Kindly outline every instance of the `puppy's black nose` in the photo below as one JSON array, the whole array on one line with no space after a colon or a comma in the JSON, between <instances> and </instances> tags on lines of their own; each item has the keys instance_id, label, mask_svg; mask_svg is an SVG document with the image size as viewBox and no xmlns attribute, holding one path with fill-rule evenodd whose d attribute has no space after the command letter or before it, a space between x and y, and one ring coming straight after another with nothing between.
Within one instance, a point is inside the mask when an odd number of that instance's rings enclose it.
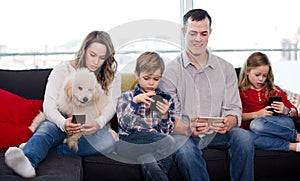
<instances>
[{"instance_id":1,"label":"puppy's black nose","mask_svg":"<svg viewBox=\"0 0 300 181\"><path fill-rule=\"evenodd\" d=\"M86 98L85 96L83 99L83 102L87 102L88 100L87 96Z\"/></svg>"}]
</instances>

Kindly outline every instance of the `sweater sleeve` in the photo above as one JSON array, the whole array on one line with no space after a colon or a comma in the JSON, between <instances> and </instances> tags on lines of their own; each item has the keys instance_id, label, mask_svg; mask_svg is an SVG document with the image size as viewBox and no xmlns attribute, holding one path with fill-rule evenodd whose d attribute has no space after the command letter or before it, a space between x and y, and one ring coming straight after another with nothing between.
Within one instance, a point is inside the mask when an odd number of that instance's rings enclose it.
<instances>
[{"instance_id":1,"label":"sweater sleeve","mask_svg":"<svg viewBox=\"0 0 300 181\"><path fill-rule=\"evenodd\" d=\"M45 92L43 105L43 109L47 119L48 120L54 123L63 131L65 131L64 124L66 120L61 114L58 110L57 105L57 101L59 93L64 83L64 78L68 76L70 74L76 70L71 67L69 60L68 62L63 62L57 65L52 71L49 76Z\"/></svg>"}]
</instances>

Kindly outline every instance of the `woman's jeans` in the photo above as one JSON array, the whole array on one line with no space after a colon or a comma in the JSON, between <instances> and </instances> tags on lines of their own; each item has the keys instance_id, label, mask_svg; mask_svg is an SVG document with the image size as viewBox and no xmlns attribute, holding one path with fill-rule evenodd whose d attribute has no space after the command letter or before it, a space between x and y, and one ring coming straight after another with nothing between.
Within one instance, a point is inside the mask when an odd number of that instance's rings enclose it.
<instances>
[{"instance_id":1,"label":"woman's jeans","mask_svg":"<svg viewBox=\"0 0 300 181\"><path fill-rule=\"evenodd\" d=\"M166 134L154 132L136 131L127 136L120 135L120 139L117 145L117 150L118 154L128 159L133 163L140 164L142 172L147 181L150 180L168 180L168 172L171 166L172 162L172 155L175 150L175 142L172 136Z\"/></svg>"},{"instance_id":2,"label":"woman's jeans","mask_svg":"<svg viewBox=\"0 0 300 181\"><path fill-rule=\"evenodd\" d=\"M208 145L206 149L210 148L224 150L228 150L228 154L230 163L230 175L232 181L254 181L254 146L252 138L249 131L239 128L233 128L225 134L217 134L214 138ZM184 142L182 146L174 153L175 161L178 167L180 173L184 180L195 181L209 181L209 176L206 167L206 163L202 155L202 150L199 149L198 146L200 139L199 137L185 137L181 135L173 135L177 143L182 145L182 142Z\"/></svg>"},{"instance_id":3,"label":"woman's jeans","mask_svg":"<svg viewBox=\"0 0 300 181\"><path fill-rule=\"evenodd\" d=\"M105 128L98 130L95 134L83 136L79 139L78 144L79 149L78 152L75 152L68 147L67 144L63 143L64 139L66 138L66 134L59 129L53 122L47 121L43 121L40 125L36 131L33 135L29 140L23 149L24 154L28 158L35 169L36 169L38 165L41 161L45 159L48 153L56 153L61 154L78 156L97 155L106 154L112 152L115 148L116 142L110 132Z\"/></svg>"},{"instance_id":4,"label":"woman's jeans","mask_svg":"<svg viewBox=\"0 0 300 181\"><path fill-rule=\"evenodd\" d=\"M289 148L290 142L296 142L297 132L295 129L294 121L289 117L284 115L278 115L276 116L269 116L258 118L255 119L251 121L249 129L252 134L254 142L255 148L265 150L272 150L289 151Z\"/></svg>"}]
</instances>

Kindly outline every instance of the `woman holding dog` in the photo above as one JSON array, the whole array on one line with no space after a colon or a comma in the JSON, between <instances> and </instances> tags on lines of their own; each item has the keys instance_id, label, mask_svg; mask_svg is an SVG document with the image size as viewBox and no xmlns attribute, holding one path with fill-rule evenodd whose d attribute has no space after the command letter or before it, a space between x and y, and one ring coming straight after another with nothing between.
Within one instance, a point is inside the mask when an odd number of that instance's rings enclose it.
<instances>
[{"instance_id":1,"label":"woman holding dog","mask_svg":"<svg viewBox=\"0 0 300 181\"><path fill-rule=\"evenodd\" d=\"M111 119L115 113L115 104L121 93L121 81L116 72L117 68L117 63L114 57L115 51L110 37L108 33L101 31L93 31L86 36L74 60L68 61L63 61L54 68L49 76L46 88L43 107L46 117L46 121L42 122L36 131L23 148L11 147L5 152L5 162L12 170L21 176L27 178L35 177L37 168L40 162L45 159L48 153L57 153L62 154L83 156L99 154L105 154L113 151L116 145L118 138L117 134L113 130L104 127ZM83 67L87 68L95 74L102 90L107 96L110 101L103 109L100 117L83 125L72 123L72 117L65 118L57 109L57 101L59 93L62 89L64 83L64 79L76 71L77 69ZM76 152L72 151L67 145L63 143L66 136L81 132L85 135L79 139L78 146L79 150Z\"/></svg>"}]
</instances>

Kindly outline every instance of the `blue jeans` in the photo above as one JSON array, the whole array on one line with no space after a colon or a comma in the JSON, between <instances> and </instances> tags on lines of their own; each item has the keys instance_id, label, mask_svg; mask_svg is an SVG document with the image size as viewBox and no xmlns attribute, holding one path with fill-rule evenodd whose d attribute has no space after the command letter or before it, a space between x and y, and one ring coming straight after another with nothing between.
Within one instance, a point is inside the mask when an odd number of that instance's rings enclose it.
<instances>
[{"instance_id":1,"label":"blue jeans","mask_svg":"<svg viewBox=\"0 0 300 181\"><path fill-rule=\"evenodd\" d=\"M228 152L230 163L230 175L232 181L250 181L254 180L254 146L252 138L248 131L240 128L233 128L225 134L217 134L211 142L205 149L214 148L212 149L228 150ZM184 180L189 181L209 181L209 176L206 168L206 164L204 159L202 156L202 151L198 148L198 144L201 138L197 137L190 137L186 139L179 135L174 135L176 141L180 142L185 141L183 145L175 152L174 157L180 173Z\"/></svg>"},{"instance_id":2,"label":"blue jeans","mask_svg":"<svg viewBox=\"0 0 300 181\"><path fill-rule=\"evenodd\" d=\"M84 136L79 139L78 146L79 149L77 153L72 150L66 144L62 143L66 136L66 134L59 129L53 122L47 121L43 121L40 125L36 131L33 135L29 140L23 149L24 154L28 158L35 169L37 168L39 163L47 157L48 153L56 153L61 154L78 156L97 155L106 154L112 152L115 148L116 142L110 132L105 128L98 130L95 134L89 135Z\"/></svg>"},{"instance_id":3,"label":"blue jeans","mask_svg":"<svg viewBox=\"0 0 300 181\"><path fill-rule=\"evenodd\" d=\"M172 136L166 134L150 132L136 131L127 136L120 136L120 140L117 145L117 150L118 154L124 157L135 161L135 163L140 164L142 172L147 181L154 180L159 180L161 181L168 180L168 172L171 166L172 162L172 155L175 150L175 142Z\"/></svg>"},{"instance_id":4,"label":"blue jeans","mask_svg":"<svg viewBox=\"0 0 300 181\"><path fill-rule=\"evenodd\" d=\"M290 142L296 142L297 132L295 128L294 122L290 117L283 115L278 115L276 116L269 116L258 118L255 119L251 121L250 126L249 128L252 134L254 142L255 148L265 150L270 150L289 151L289 148Z\"/></svg>"}]
</instances>

